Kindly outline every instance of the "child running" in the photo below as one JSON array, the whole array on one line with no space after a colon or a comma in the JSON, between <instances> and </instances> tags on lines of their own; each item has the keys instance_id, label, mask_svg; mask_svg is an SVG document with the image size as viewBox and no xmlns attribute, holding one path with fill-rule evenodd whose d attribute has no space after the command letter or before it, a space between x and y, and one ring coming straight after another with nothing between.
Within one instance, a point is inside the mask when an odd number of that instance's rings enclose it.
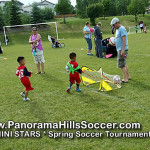
<instances>
[{"instance_id":1,"label":"child running","mask_svg":"<svg viewBox=\"0 0 150 150\"><path fill-rule=\"evenodd\" d=\"M30 84L29 76L30 78L32 73L33 74L32 72L28 72L27 68L25 66L25 58L23 57L18 57L17 62L18 62L20 66L17 68L16 75L18 76L22 83L25 87L25 91L20 93L20 94L23 98L23 101L26 101L31 100L27 97L29 92L29 91L35 89L31 87L31 82Z\"/></svg>"},{"instance_id":2,"label":"child running","mask_svg":"<svg viewBox=\"0 0 150 150\"><path fill-rule=\"evenodd\" d=\"M73 84L75 84L75 80L76 82L76 91L78 92L82 91L79 87L81 81L79 75L79 73L82 74L82 71L78 65L78 63L76 61L76 53L70 53L70 55L69 56L71 61L69 62L68 63L66 67L66 71L69 72L70 72L69 77L70 85L69 83L69 88L67 89L67 93L69 93L69 91L70 91Z\"/></svg>"}]
</instances>

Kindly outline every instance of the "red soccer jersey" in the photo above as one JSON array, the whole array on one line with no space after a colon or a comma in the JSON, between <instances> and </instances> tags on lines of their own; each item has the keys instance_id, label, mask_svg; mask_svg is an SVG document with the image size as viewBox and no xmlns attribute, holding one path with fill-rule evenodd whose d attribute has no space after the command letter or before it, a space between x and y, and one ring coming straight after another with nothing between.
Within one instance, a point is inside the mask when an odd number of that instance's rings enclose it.
<instances>
[{"instance_id":1,"label":"red soccer jersey","mask_svg":"<svg viewBox=\"0 0 150 150\"><path fill-rule=\"evenodd\" d=\"M71 66L74 68L76 68L78 65L79 64L75 61L70 61Z\"/></svg>"},{"instance_id":2,"label":"red soccer jersey","mask_svg":"<svg viewBox=\"0 0 150 150\"><path fill-rule=\"evenodd\" d=\"M16 75L20 78L18 79L26 78L31 76L31 72L28 72L27 68L24 66L20 66L17 68Z\"/></svg>"},{"instance_id":3,"label":"red soccer jersey","mask_svg":"<svg viewBox=\"0 0 150 150\"><path fill-rule=\"evenodd\" d=\"M79 84L81 81L79 76L79 72L77 72L75 71L73 75L71 71L70 74L70 75L69 79L72 84L76 83L75 82L75 81ZM76 68L78 65L78 63L74 61L71 61L69 62L73 68Z\"/></svg>"}]
</instances>

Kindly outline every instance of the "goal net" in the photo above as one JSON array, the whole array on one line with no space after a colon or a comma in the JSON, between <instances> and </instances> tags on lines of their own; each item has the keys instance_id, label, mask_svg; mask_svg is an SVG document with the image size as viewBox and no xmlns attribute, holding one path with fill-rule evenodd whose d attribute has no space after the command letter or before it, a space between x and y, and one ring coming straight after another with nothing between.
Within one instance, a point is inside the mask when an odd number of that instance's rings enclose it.
<instances>
[{"instance_id":1,"label":"goal net","mask_svg":"<svg viewBox=\"0 0 150 150\"><path fill-rule=\"evenodd\" d=\"M9 42L13 43L17 43L17 41L22 41L22 43L24 43L28 41L29 40L29 36L32 35L32 27L37 27L39 35L40 33L42 37L42 40L46 40L47 42L47 37L48 35L55 36L57 40L59 40L58 33L57 23L55 22L48 22L46 23L30 24L19 25L9 26L5 26L3 27L4 33L4 39L6 46Z\"/></svg>"},{"instance_id":2,"label":"goal net","mask_svg":"<svg viewBox=\"0 0 150 150\"><path fill-rule=\"evenodd\" d=\"M128 34L132 34L136 33L135 26L131 26L133 27L129 27ZM137 25L138 30L137 28L137 33L141 33L140 27L138 26Z\"/></svg>"},{"instance_id":3,"label":"goal net","mask_svg":"<svg viewBox=\"0 0 150 150\"><path fill-rule=\"evenodd\" d=\"M111 75L107 74L102 71L102 68L101 68L97 71L89 68L87 67L82 67L82 69L83 73L82 73L81 77L83 84L84 85L86 86L94 84L98 84L98 90L101 91L112 91L110 90L121 88L121 84L120 77L117 75Z\"/></svg>"}]
</instances>

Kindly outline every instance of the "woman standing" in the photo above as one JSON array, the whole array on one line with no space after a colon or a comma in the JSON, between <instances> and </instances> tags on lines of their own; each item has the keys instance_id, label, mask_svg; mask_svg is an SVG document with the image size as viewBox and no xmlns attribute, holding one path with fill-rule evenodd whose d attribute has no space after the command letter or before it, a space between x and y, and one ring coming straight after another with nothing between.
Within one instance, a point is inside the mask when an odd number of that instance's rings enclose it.
<instances>
[{"instance_id":1,"label":"woman standing","mask_svg":"<svg viewBox=\"0 0 150 150\"><path fill-rule=\"evenodd\" d=\"M90 28L89 29L90 23L88 22L86 22L86 24L83 30L85 39L88 45L88 51L87 55L92 56L94 55L91 53L92 47L92 39L91 35Z\"/></svg>"},{"instance_id":2,"label":"woman standing","mask_svg":"<svg viewBox=\"0 0 150 150\"><path fill-rule=\"evenodd\" d=\"M38 70L37 74L45 74L44 67L44 62L45 62L43 54L43 49L41 39L41 35L37 33L37 29L38 28L34 27L32 29L33 33L34 34L30 36L29 43L31 44L31 48L32 52L35 62L35 63L37 66L37 70ZM41 65L41 71L40 68L40 63Z\"/></svg>"}]
</instances>

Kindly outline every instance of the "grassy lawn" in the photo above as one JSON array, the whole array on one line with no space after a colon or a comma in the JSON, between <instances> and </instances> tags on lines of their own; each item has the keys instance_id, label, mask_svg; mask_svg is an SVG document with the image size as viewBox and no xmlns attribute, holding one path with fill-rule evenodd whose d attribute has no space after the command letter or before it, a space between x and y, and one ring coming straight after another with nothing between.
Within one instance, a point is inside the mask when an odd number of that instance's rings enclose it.
<instances>
[{"instance_id":1,"label":"grassy lawn","mask_svg":"<svg viewBox=\"0 0 150 150\"><path fill-rule=\"evenodd\" d=\"M19 93L23 91L24 88L19 80L15 75L15 72L18 65L16 60L19 55L26 57L26 65L29 71L37 72L30 50L30 46L22 42L21 44L11 44L7 47L3 46L4 50L4 54L0 56L8 58L5 60L0 60L0 66L1 70L0 77L0 103L1 117L0 122L7 122L8 120L12 120L16 122L56 122L66 120L74 120L78 122L85 120L89 122L118 122L116 123L125 122L139 122L142 126L142 130L129 130L132 132L148 132L150 123L149 117L150 115L149 105L150 101L150 83L149 78L150 74L149 67L150 53L149 49L150 45L149 43L150 35L140 34L129 35L129 53L127 61L132 79L128 84L123 84L121 89L116 90L109 92L97 92L97 88L89 88L81 85L83 92L79 93L75 92L75 84L69 94L65 93L68 86L68 75L65 71L65 66L69 60L68 56L70 52L77 52L77 61L80 66L87 66L94 69L103 68L103 71L109 74L117 74L122 77L120 69L117 69L116 64L116 58L110 59L99 59L95 57L89 57L86 55L87 51L87 44L83 38L69 38L61 42L65 43L66 47L62 49L52 49L50 44L47 40L43 41L45 61L46 59L45 68L46 75L33 75L30 80L35 90L29 93L29 98L32 100L28 102L23 102ZM137 150L150 149L149 138L144 138L82 138L84 139L75 138L72 140L66 138L52 139L45 135L40 138L5 138L0 140L0 149L4 150L79 150ZM118 132L125 132L125 130L114 130ZM104 132L104 130L99 130L96 132ZM110 35L104 35L105 38ZM94 130L85 130L91 132Z\"/></svg>"}]
</instances>

